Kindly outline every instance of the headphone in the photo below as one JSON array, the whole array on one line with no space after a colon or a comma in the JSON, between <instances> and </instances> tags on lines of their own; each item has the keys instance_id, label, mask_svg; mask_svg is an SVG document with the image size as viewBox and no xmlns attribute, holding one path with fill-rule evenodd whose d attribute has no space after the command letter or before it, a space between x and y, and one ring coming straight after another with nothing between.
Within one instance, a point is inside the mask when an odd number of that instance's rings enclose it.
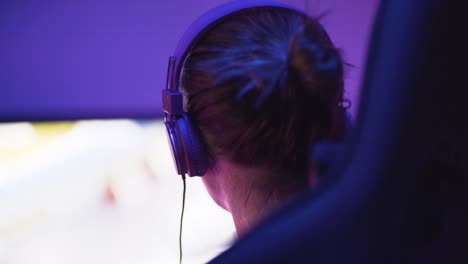
<instances>
[{"instance_id":1,"label":"headphone","mask_svg":"<svg viewBox=\"0 0 468 264\"><path fill-rule=\"evenodd\" d=\"M237 11L257 7L277 7L292 10L304 14L304 12L295 7L286 4L268 0L234 0L210 10L193 22L185 32L180 40L173 54L169 59L166 82L166 87L162 92L162 103L165 116L164 123L166 128L172 155L178 175L200 176L204 175L208 167L208 157L202 140L197 129L193 124L188 115L184 110L184 98L179 87L180 83L181 72L185 61L189 54L191 49L204 34L215 26L223 21L223 18Z\"/></svg>"}]
</instances>

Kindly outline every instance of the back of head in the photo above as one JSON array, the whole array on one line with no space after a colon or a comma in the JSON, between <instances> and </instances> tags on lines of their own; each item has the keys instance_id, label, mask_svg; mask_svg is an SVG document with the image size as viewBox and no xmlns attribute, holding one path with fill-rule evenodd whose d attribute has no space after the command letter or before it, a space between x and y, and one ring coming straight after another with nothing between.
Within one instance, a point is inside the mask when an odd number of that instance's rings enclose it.
<instances>
[{"instance_id":1,"label":"back of head","mask_svg":"<svg viewBox=\"0 0 468 264\"><path fill-rule=\"evenodd\" d=\"M193 121L198 128L205 143L212 166L218 157L223 157L242 165L284 170L301 175L307 170L308 152L309 146L319 140L334 140L340 138L345 125L345 111L343 107L343 61L338 51L318 21L296 11L277 7L258 7L238 11L227 16L204 35L193 48L184 65L182 76L182 86L185 94L187 111Z\"/></svg>"}]
</instances>

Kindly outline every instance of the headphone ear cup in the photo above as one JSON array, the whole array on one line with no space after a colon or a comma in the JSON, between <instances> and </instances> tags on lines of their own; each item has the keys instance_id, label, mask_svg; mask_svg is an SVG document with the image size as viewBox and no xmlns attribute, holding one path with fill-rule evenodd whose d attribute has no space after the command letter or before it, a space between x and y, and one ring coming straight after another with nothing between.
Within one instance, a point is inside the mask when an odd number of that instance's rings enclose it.
<instances>
[{"instance_id":1,"label":"headphone ear cup","mask_svg":"<svg viewBox=\"0 0 468 264\"><path fill-rule=\"evenodd\" d=\"M183 151L184 155L185 163L187 167L187 172L189 176L203 176L206 172L208 165L208 160L204 145L199 134L198 130L192 123L189 117L185 112L182 116L175 121L175 126L174 128L182 144Z\"/></svg>"},{"instance_id":2,"label":"headphone ear cup","mask_svg":"<svg viewBox=\"0 0 468 264\"><path fill-rule=\"evenodd\" d=\"M180 136L180 135L175 128L175 120L169 117L164 123L166 128L168 141L170 148L173 160L178 174L181 175L187 173L187 167L185 161L185 155L184 150Z\"/></svg>"}]
</instances>

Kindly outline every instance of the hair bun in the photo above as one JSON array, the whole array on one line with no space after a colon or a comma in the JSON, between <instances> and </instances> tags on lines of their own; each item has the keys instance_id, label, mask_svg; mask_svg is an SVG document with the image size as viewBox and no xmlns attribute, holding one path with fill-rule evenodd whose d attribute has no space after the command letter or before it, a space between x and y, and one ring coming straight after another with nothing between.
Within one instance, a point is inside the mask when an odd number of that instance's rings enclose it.
<instances>
[{"instance_id":1,"label":"hair bun","mask_svg":"<svg viewBox=\"0 0 468 264\"><path fill-rule=\"evenodd\" d=\"M341 79L340 77L343 72L342 60L338 50L334 46L330 39L322 27L318 23L314 24L306 24L294 34L290 40L288 50L288 69L307 93L312 96L321 96L325 93L336 94L336 91L330 91L326 86L336 86L336 81Z\"/></svg>"}]
</instances>

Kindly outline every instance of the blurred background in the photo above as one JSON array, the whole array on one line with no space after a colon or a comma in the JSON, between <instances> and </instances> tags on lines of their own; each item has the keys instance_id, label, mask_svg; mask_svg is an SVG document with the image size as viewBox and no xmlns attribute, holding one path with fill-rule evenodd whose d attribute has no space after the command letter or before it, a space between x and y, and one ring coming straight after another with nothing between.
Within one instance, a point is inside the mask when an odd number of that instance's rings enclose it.
<instances>
[{"instance_id":1,"label":"blurred background","mask_svg":"<svg viewBox=\"0 0 468 264\"><path fill-rule=\"evenodd\" d=\"M90 1L68 0L2 0L0 4L0 264L59 263L178 263L178 229L182 197L182 180L175 174L163 126L160 94L165 84L167 61L186 27L206 10L227 1L221 0L181 0L161 1L139 0L100 0ZM368 39L378 0L283 0L314 15L324 15L322 21L347 62L353 65L346 70L346 95L352 102L351 112L355 113L358 105L359 85L365 60ZM203 263L229 246L236 238L230 215L215 205L205 191L199 178L188 179L187 188L186 215L184 223L184 263Z\"/></svg>"},{"instance_id":2,"label":"blurred background","mask_svg":"<svg viewBox=\"0 0 468 264\"><path fill-rule=\"evenodd\" d=\"M178 246L179 222L182 199L182 181L175 173L161 121L139 122L131 120L103 120L60 123L13 123L0 125L0 263L37 263L178 263ZM215 205L204 190L200 178L188 179L183 241L184 263L203 263L230 245L235 239L234 227L230 215Z\"/></svg>"}]
</instances>

